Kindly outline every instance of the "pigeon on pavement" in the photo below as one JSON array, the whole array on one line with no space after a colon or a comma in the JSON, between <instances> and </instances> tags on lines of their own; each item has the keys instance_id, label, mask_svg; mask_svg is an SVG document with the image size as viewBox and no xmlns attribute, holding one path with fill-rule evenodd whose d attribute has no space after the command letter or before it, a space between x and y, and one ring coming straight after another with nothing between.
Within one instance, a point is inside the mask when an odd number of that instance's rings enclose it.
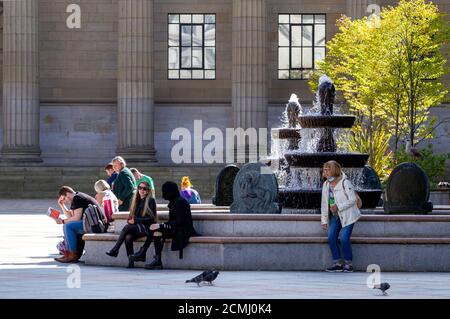
<instances>
[{"instance_id":1,"label":"pigeon on pavement","mask_svg":"<svg viewBox=\"0 0 450 319\"><path fill-rule=\"evenodd\" d=\"M212 285L212 281L216 279L219 273L218 271L208 270L206 270L199 275L189 280L186 280L186 283L192 282L197 283L198 287L199 286L202 281L205 281Z\"/></svg>"},{"instance_id":2,"label":"pigeon on pavement","mask_svg":"<svg viewBox=\"0 0 450 319\"><path fill-rule=\"evenodd\" d=\"M373 289L380 289L382 291L383 295L387 295L386 290L388 290L390 288L390 284L386 282L380 284L379 285L375 285Z\"/></svg>"},{"instance_id":3,"label":"pigeon on pavement","mask_svg":"<svg viewBox=\"0 0 450 319\"><path fill-rule=\"evenodd\" d=\"M212 285L212 281L214 281L217 277L219 273L218 271L211 271L204 275L204 277L203 281L205 281L209 283L211 285Z\"/></svg>"}]
</instances>

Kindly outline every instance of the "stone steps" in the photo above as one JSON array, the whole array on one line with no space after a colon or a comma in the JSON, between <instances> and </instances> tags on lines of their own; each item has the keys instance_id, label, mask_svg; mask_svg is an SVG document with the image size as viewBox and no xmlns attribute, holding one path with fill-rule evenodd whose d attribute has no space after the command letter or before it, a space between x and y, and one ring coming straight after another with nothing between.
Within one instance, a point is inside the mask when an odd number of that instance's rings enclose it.
<instances>
[{"instance_id":1,"label":"stone steps","mask_svg":"<svg viewBox=\"0 0 450 319\"><path fill-rule=\"evenodd\" d=\"M326 234L322 229L320 223L320 215L240 214L232 214L219 211L207 212L199 210L193 210L192 214L195 229L204 236L269 236L273 237L298 236L306 237L311 236L320 237ZM445 215L363 215L354 228L353 235L359 237L410 237L427 238L440 237L445 238L450 236L450 215ZM119 233L126 223L128 213L113 214L115 221L114 233ZM168 213L160 210L159 217L161 222L168 220Z\"/></svg>"},{"instance_id":2,"label":"stone steps","mask_svg":"<svg viewBox=\"0 0 450 319\"><path fill-rule=\"evenodd\" d=\"M206 213L193 210L193 218L196 229L202 236L190 238L190 243L184 251L184 259L178 259L178 252L170 251L170 241L164 246L163 261L166 268L183 269L199 269L212 268L232 270L322 270L332 262L325 232L320 229L320 215L278 215L255 214ZM352 238L355 270L366 271L368 264L378 264L383 271L450 271L450 216L420 215L363 215L355 227ZM112 233L83 235L86 242L85 262L89 265L124 266L128 263L123 246L117 259L108 256L104 253L111 249L118 237L118 232L125 225L127 213L114 214L116 231ZM161 222L168 218L168 212L160 212ZM144 239L140 239L135 245L135 251L140 247ZM147 253L147 260L151 260L153 245ZM137 263L141 267L144 263Z\"/></svg>"},{"instance_id":3,"label":"stone steps","mask_svg":"<svg viewBox=\"0 0 450 319\"><path fill-rule=\"evenodd\" d=\"M74 166L46 166L42 165L32 166L14 166L10 165L6 166L0 163L0 198L55 198L57 192L60 186L65 185L71 186L75 189L90 194L94 194L94 183L99 179L106 179L107 177L102 167L82 166L78 167ZM199 192L203 202L210 202L214 192L215 179L217 174L222 167L213 165L205 166L171 166L155 165L146 167L138 167L142 173L152 176L155 182L157 199L161 198L161 186L165 181L172 180L180 183L182 176L189 174L195 187Z\"/></svg>"},{"instance_id":4,"label":"stone steps","mask_svg":"<svg viewBox=\"0 0 450 319\"><path fill-rule=\"evenodd\" d=\"M164 245L163 258L164 268L177 269L203 269L212 268L226 270L322 270L331 264L331 257L326 237L217 237L202 236L191 238L190 243L184 250L184 259L179 259L178 252L170 251L170 240ZM450 238L394 238L352 237L354 259L353 263L356 271L366 271L368 265L373 264L379 265L382 271L450 271ZM88 234L83 236L86 242L86 252L84 257L86 265L121 266L127 266L127 260L124 247L120 250L119 256L115 258L106 255L105 252L111 249L118 237L118 234ZM147 260L151 262L153 253L153 245L147 253ZM139 249L144 240L140 238L135 244L135 250ZM143 267L144 263L138 261L135 267Z\"/></svg>"}]
</instances>

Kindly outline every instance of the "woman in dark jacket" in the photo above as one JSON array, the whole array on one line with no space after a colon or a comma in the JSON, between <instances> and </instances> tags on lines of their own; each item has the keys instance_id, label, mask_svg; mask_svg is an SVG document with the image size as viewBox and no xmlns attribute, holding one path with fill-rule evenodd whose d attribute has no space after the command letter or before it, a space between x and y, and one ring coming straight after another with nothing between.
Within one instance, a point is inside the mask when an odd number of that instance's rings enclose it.
<instances>
[{"instance_id":1,"label":"woman in dark jacket","mask_svg":"<svg viewBox=\"0 0 450 319\"><path fill-rule=\"evenodd\" d=\"M135 187L136 181L133 175L130 170L126 166L125 160L122 157L118 156L112 160L114 170L118 173L117 177L114 182L112 191L116 196L119 202L119 211L129 211L130 205L135 191Z\"/></svg>"},{"instance_id":2,"label":"woman in dark jacket","mask_svg":"<svg viewBox=\"0 0 450 319\"><path fill-rule=\"evenodd\" d=\"M163 248L163 239L168 238L172 238L171 251L180 251L180 258L182 258L182 250L187 246L190 237L198 235L194 229L190 207L190 205L185 199L181 197L177 184L173 182L165 182L162 187L162 195L164 199L169 201L168 207L169 209L169 220L164 223L156 223L151 225L152 236L148 236L144 245L141 249L138 254L134 255L134 260L144 257L145 261L145 253L153 239L154 243L155 249L155 255L154 260L150 263L145 265L145 269L162 269L161 255Z\"/></svg>"},{"instance_id":3,"label":"woman in dark jacket","mask_svg":"<svg viewBox=\"0 0 450 319\"><path fill-rule=\"evenodd\" d=\"M108 252L106 254L113 257L117 257L122 244L125 240L126 251L129 258L129 263L127 268L134 268L134 260L130 258L133 254L133 242L138 238L151 235L150 225L156 222L156 202L154 198L150 196L150 185L146 182L141 182L138 187L138 191L134 197L131 205L130 214L127 223L122 230L118 240L113 248Z\"/></svg>"}]
</instances>

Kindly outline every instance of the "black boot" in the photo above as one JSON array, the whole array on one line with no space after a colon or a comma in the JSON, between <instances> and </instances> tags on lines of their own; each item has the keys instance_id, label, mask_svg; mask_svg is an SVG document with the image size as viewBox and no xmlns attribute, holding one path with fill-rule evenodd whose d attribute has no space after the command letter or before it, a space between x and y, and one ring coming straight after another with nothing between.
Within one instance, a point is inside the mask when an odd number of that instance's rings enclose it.
<instances>
[{"instance_id":1,"label":"black boot","mask_svg":"<svg viewBox=\"0 0 450 319\"><path fill-rule=\"evenodd\" d=\"M118 255L120 246L115 245L110 251L106 252L106 254L112 257L117 257Z\"/></svg>"},{"instance_id":2,"label":"black boot","mask_svg":"<svg viewBox=\"0 0 450 319\"><path fill-rule=\"evenodd\" d=\"M147 248L143 246L143 248L142 246L138 252L134 254L129 256L129 259L132 261L140 261L145 262L146 260L146 256Z\"/></svg>"},{"instance_id":3,"label":"black boot","mask_svg":"<svg viewBox=\"0 0 450 319\"><path fill-rule=\"evenodd\" d=\"M132 255L128 256L128 258L129 262L127 267L125 268L134 268L134 261L130 258L131 256Z\"/></svg>"},{"instance_id":4,"label":"black boot","mask_svg":"<svg viewBox=\"0 0 450 319\"><path fill-rule=\"evenodd\" d=\"M145 269L162 269L163 267L161 259L161 255L156 255L155 254L154 259L150 264L145 264Z\"/></svg>"},{"instance_id":5,"label":"black boot","mask_svg":"<svg viewBox=\"0 0 450 319\"><path fill-rule=\"evenodd\" d=\"M116 257L118 256L119 250L124 241L128 231L128 225L126 225L122 230L116 243L112 249L110 251L106 252L106 254L112 257Z\"/></svg>"},{"instance_id":6,"label":"black boot","mask_svg":"<svg viewBox=\"0 0 450 319\"><path fill-rule=\"evenodd\" d=\"M137 253L133 254L134 255L129 256L130 260L136 261L140 261L145 262L146 260L146 254L149 247L153 239L153 238L149 236L146 240L144 244Z\"/></svg>"},{"instance_id":7,"label":"black boot","mask_svg":"<svg viewBox=\"0 0 450 319\"><path fill-rule=\"evenodd\" d=\"M164 245L161 238L160 237L156 237L154 238L155 254L154 259L150 264L146 264L144 267L147 269L162 269L162 267L161 254L163 249L163 245Z\"/></svg>"}]
</instances>

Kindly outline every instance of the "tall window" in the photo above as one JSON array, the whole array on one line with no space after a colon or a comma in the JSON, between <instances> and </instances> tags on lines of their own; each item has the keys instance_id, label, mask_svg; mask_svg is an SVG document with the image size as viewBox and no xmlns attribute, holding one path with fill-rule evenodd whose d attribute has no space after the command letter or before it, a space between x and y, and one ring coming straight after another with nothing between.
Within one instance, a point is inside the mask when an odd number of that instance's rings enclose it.
<instances>
[{"instance_id":1,"label":"tall window","mask_svg":"<svg viewBox=\"0 0 450 319\"><path fill-rule=\"evenodd\" d=\"M325 57L325 14L278 14L278 35L279 39L278 48L278 79L305 79L309 78L309 74L313 69L317 67L317 62L321 60Z\"/></svg>"},{"instance_id":2,"label":"tall window","mask_svg":"<svg viewBox=\"0 0 450 319\"><path fill-rule=\"evenodd\" d=\"M215 71L216 67L215 54L216 23L215 14L168 14L168 79L215 79Z\"/></svg>"}]
</instances>

